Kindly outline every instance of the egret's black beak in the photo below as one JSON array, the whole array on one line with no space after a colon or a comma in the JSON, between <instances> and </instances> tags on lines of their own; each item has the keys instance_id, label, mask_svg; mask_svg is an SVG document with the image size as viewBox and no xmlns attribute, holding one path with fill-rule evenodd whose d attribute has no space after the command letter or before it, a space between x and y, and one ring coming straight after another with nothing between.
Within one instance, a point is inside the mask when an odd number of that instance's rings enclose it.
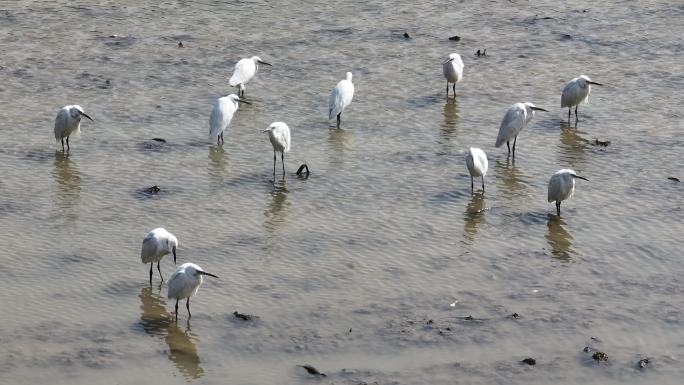
<instances>
[{"instance_id":1,"label":"egret's black beak","mask_svg":"<svg viewBox=\"0 0 684 385\"><path fill-rule=\"evenodd\" d=\"M445 64L446 64L454 60L453 58L451 58L447 59L447 60L442 63Z\"/></svg>"},{"instance_id":2,"label":"egret's black beak","mask_svg":"<svg viewBox=\"0 0 684 385\"><path fill-rule=\"evenodd\" d=\"M548 112L548 110L538 107L529 107L533 110L542 111Z\"/></svg>"},{"instance_id":3,"label":"egret's black beak","mask_svg":"<svg viewBox=\"0 0 684 385\"><path fill-rule=\"evenodd\" d=\"M205 275L213 277L218 278L216 275L202 271L198 271L198 274Z\"/></svg>"},{"instance_id":4,"label":"egret's black beak","mask_svg":"<svg viewBox=\"0 0 684 385\"><path fill-rule=\"evenodd\" d=\"M260 60L258 62L265 65L272 66L271 64Z\"/></svg>"},{"instance_id":5,"label":"egret's black beak","mask_svg":"<svg viewBox=\"0 0 684 385\"><path fill-rule=\"evenodd\" d=\"M252 103L245 101L247 100L241 99L236 100L240 103L242 103L246 104L251 105Z\"/></svg>"},{"instance_id":6,"label":"egret's black beak","mask_svg":"<svg viewBox=\"0 0 684 385\"><path fill-rule=\"evenodd\" d=\"M573 175L574 178L578 178L581 179L588 181L590 181L586 178L581 176L575 175Z\"/></svg>"},{"instance_id":7,"label":"egret's black beak","mask_svg":"<svg viewBox=\"0 0 684 385\"><path fill-rule=\"evenodd\" d=\"M176 247L173 247L172 250L173 255L174 259L174 264L176 264L177 255L176 254Z\"/></svg>"},{"instance_id":8,"label":"egret's black beak","mask_svg":"<svg viewBox=\"0 0 684 385\"><path fill-rule=\"evenodd\" d=\"M82 112L81 111L81 115L89 119L89 120L93 121L93 119L86 114Z\"/></svg>"},{"instance_id":9,"label":"egret's black beak","mask_svg":"<svg viewBox=\"0 0 684 385\"><path fill-rule=\"evenodd\" d=\"M590 81L585 81L589 84L602 86L603 84L598 82Z\"/></svg>"}]
</instances>

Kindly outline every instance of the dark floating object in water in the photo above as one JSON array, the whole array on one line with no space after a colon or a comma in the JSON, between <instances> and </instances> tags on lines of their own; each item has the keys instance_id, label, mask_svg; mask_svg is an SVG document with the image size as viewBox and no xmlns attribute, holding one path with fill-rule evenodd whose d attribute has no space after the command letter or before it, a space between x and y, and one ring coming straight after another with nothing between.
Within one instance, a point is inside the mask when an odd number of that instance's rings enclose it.
<instances>
[{"instance_id":1,"label":"dark floating object in water","mask_svg":"<svg viewBox=\"0 0 684 385\"><path fill-rule=\"evenodd\" d=\"M431 319L429 319L426 324L430 325L434 323L435 322Z\"/></svg>"},{"instance_id":2,"label":"dark floating object in water","mask_svg":"<svg viewBox=\"0 0 684 385\"><path fill-rule=\"evenodd\" d=\"M597 337L591 336L590 339L597 342L603 342Z\"/></svg>"},{"instance_id":3,"label":"dark floating object in water","mask_svg":"<svg viewBox=\"0 0 684 385\"><path fill-rule=\"evenodd\" d=\"M598 362L605 361L609 360L608 359L608 357L606 353L600 351L596 351L592 356L592 360L593 359Z\"/></svg>"},{"instance_id":4,"label":"dark floating object in water","mask_svg":"<svg viewBox=\"0 0 684 385\"><path fill-rule=\"evenodd\" d=\"M182 42L180 40L178 43L178 48L183 48L184 46Z\"/></svg>"},{"instance_id":5,"label":"dark floating object in water","mask_svg":"<svg viewBox=\"0 0 684 385\"><path fill-rule=\"evenodd\" d=\"M350 328L349 331L349 333L352 333L352 328Z\"/></svg>"},{"instance_id":6,"label":"dark floating object in water","mask_svg":"<svg viewBox=\"0 0 684 385\"><path fill-rule=\"evenodd\" d=\"M254 316L254 315L240 313L236 311L234 311L233 315L235 316L233 317L240 319L244 321L252 321L258 319L258 316Z\"/></svg>"},{"instance_id":7,"label":"dark floating object in water","mask_svg":"<svg viewBox=\"0 0 684 385\"><path fill-rule=\"evenodd\" d=\"M462 37L455 35L448 38L448 39L452 41L460 41Z\"/></svg>"},{"instance_id":8,"label":"dark floating object in water","mask_svg":"<svg viewBox=\"0 0 684 385\"><path fill-rule=\"evenodd\" d=\"M304 168L306 170L305 172L306 174L304 175L308 176L310 174L308 166L306 164L302 164L298 169L296 173L296 175L301 176L303 173Z\"/></svg>"},{"instance_id":9,"label":"dark floating object in water","mask_svg":"<svg viewBox=\"0 0 684 385\"><path fill-rule=\"evenodd\" d=\"M533 358L526 358L521 361L521 362L528 365L536 365L536 360Z\"/></svg>"},{"instance_id":10,"label":"dark floating object in water","mask_svg":"<svg viewBox=\"0 0 684 385\"><path fill-rule=\"evenodd\" d=\"M410 37L408 33L406 32L404 32L403 37L407 39L410 39Z\"/></svg>"},{"instance_id":11,"label":"dark floating object in water","mask_svg":"<svg viewBox=\"0 0 684 385\"><path fill-rule=\"evenodd\" d=\"M465 317L464 316L464 320L473 320L475 319L471 316L473 315L469 315Z\"/></svg>"},{"instance_id":12,"label":"dark floating object in water","mask_svg":"<svg viewBox=\"0 0 684 385\"><path fill-rule=\"evenodd\" d=\"M326 374L321 372L314 367L310 365L298 365L301 367L305 369L309 374L317 376L327 377L327 375Z\"/></svg>"},{"instance_id":13,"label":"dark floating object in water","mask_svg":"<svg viewBox=\"0 0 684 385\"><path fill-rule=\"evenodd\" d=\"M561 36L561 40L571 40L573 39L571 35L569 34L562 34Z\"/></svg>"},{"instance_id":14,"label":"dark floating object in water","mask_svg":"<svg viewBox=\"0 0 684 385\"><path fill-rule=\"evenodd\" d=\"M152 195L156 194L160 192L160 188L156 185L153 186L148 188L143 189L144 193Z\"/></svg>"},{"instance_id":15,"label":"dark floating object in water","mask_svg":"<svg viewBox=\"0 0 684 385\"><path fill-rule=\"evenodd\" d=\"M517 313L513 313L511 316L512 318L517 319L521 316Z\"/></svg>"},{"instance_id":16,"label":"dark floating object in water","mask_svg":"<svg viewBox=\"0 0 684 385\"><path fill-rule=\"evenodd\" d=\"M477 58L478 57L481 57L486 56L486 49L482 50L482 51L478 49L476 53Z\"/></svg>"},{"instance_id":17,"label":"dark floating object in water","mask_svg":"<svg viewBox=\"0 0 684 385\"><path fill-rule=\"evenodd\" d=\"M111 80L109 79L108 78L105 82L106 85L110 85L111 84Z\"/></svg>"},{"instance_id":18,"label":"dark floating object in water","mask_svg":"<svg viewBox=\"0 0 684 385\"><path fill-rule=\"evenodd\" d=\"M649 358L643 358L638 361L638 363L639 369L643 369L650 365L650 361Z\"/></svg>"},{"instance_id":19,"label":"dark floating object in water","mask_svg":"<svg viewBox=\"0 0 684 385\"><path fill-rule=\"evenodd\" d=\"M674 177L669 177L666 179L671 180L676 182L680 182L680 180L678 178Z\"/></svg>"},{"instance_id":20,"label":"dark floating object in water","mask_svg":"<svg viewBox=\"0 0 684 385\"><path fill-rule=\"evenodd\" d=\"M604 147L608 147L606 146L610 145L611 141L601 141L597 139L595 139L594 144L598 146Z\"/></svg>"},{"instance_id":21,"label":"dark floating object in water","mask_svg":"<svg viewBox=\"0 0 684 385\"><path fill-rule=\"evenodd\" d=\"M152 138L152 140L157 142L166 143L166 140L162 138Z\"/></svg>"},{"instance_id":22,"label":"dark floating object in water","mask_svg":"<svg viewBox=\"0 0 684 385\"><path fill-rule=\"evenodd\" d=\"M590 351L590 350L589 346L584 346L586 347L582 350L586 353L589 353Z\"/></svg>"}]
</instances>

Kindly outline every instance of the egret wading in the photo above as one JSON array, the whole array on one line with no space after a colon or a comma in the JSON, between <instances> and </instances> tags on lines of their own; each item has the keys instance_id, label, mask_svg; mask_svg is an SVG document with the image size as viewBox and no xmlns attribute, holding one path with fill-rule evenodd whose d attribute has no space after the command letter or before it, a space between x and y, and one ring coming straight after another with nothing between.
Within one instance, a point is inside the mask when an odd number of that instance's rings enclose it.
<instances>
[{"instance_id":1,"label":"egret wading","mask_svg":"<svg viewBox=\"0 0 684 385\"><path fill-rule=\"evenodd\" d=\"M524 103L515 103L508 109L501 123L495 145L496 148L500 147L503 143L507 144L509 156L511 153L510 140L514 141L512 154L515 159L515 148L517 137L522 129L528 125L534 116L536 111L548 111L544 109L537 107L533 104L528 102Z\"/></svg>"},{"instance_id":2,"label":"egret wading","mask_svg":"<svg viewBox=\"0 0 684 385\"><path fill-rule=\"evenodd\" d=\"M189 301L190 297L196 295L197 291L203 280L203 275L219 278L217 276L203 271L200 266L192 263L184 263L175 270L168 283L168 299L176 299L175 308L175 319L178 320L178 304L179 300L187 298L186 305L189 319L191 317Z\"/></svg>"},{"instance_id":3,"label":"egret wading","mask_svg":"<svg viewBox=\"0 0 684 385\"><path fill-rule=\"evenodd\" d=\"M482 188L484 193L485 189L484 178L487 172L488 168L488 161L485 152L479 148L470 147L465 157L467 167L471 176L471 194L474 190L474 177L482 177Z\"/></svg>"},{"instance_id":4,"label":"egret wading","mask_svg":"<svg viewBox=\"0 0 684 385\"><path fill-rule=\"evenodd\" d=\"M568 199L573 195L575 188L575 179L577 178L587 180L586 178L576 175L575 171L568 169L562 169L553 174L549 182L548 189L548 202L556 202L557 214L560 218L560 206L562 201Z\"/></svg>"},{"instance_id":5,"label":"egret wading","mask_svg":"<svg viewBox=\"0 0 684 385\"><path fill-rule=\"evenodd\" d=\"M601 86L603 84L592 81L587 75L582 75L573 79L566 84L562 92L561 101L561 107L563 108L568 107L568 120L570 120L572 107L575 106L575 111L576 119L578 119L578 106L583 102L588 104L588 98L591 91L591 85L597 85Z\"/></svg>"},{"instance_id":6,"label":"egret wading","mask_svg":"<svg viewBox=\"0 0 684 385\"><path fill-rule=\"evenodd\" d=\"M239 90L238 92L239 96L244 97L245 88L245 84L251 80L255 76L258 71L258 65L262 64L270 66L272 65L263 61L257 56L253 56L250 58L243 58L236 63L233 74L229 80L229 84L233 87L238 86Z\"/></svg>"},{"instance_id":7,"label":"egret wading","mask_svg":"<svg viewBox=\"0 0 684 385\"><path fill-rule=\"evenodd\" d=\"M141 256L142 264L150 263L150 284L152 283L153 269L154 262L157 262L157 266L160 276L163 282L163 277L160 268L160 261L167 254L172 253L174 258L174 264L176 264L176 249L178 245L178 241L176 237L165 229L163 228L155 228L147 234L142 243Z\"/></svg>"},{"instance_id":8,"label":"egret wading","mask_svg":"<svg viewBox=\"0 0 684 385\"><path fill-rule=\"evenodd\" d=\"M446 78L447 82L446 88L447 98L449 91L449 84L453 82L453 92L455 97L456 91L456 83L461 81L463 77L463 73L464 65L460 55L456 53L453 53L448 56L447 60L443 62L443 73Z\"/></svg>"},{"instance_id":9,"label":"egret wading","mask_svg":"<svg viewBox=\"0 0 684 385\"><path fill-rule=\"evenodd\" d=\"M273 147L274 154L273 161L273 179L275 183L276 165L276 153L281 152L281 160L283 172L283 178L285 178L284 153L289 152L291 140L289 127L283 122L273 122L264 132L268 132L269 139Z\"/></svg>"},{"instance_id":10,"label":"egret wading","mask_svg":"<svg viewBox=\"0 0 684 385\"><path fill-rule=\"evenodd\" d=\"M346 72L346 79L342 80L335 86L330 95L329 102L329 120L336 116L337 120L337 128L340 127L342 113L351 102L354 94L354 85L352 82L352 72Z\"/></svg>"},{"instance_id":11,"label":"egret wading","mask_svg":"<svg viewBox=\"0 0 684 385\"><path fill-rule=\"evenodd\" d=\"M62 149L64 152L64 140L66 137L67 152L69 149L69 138L71 134L76 134L80 133L80 123L83 116L90 120L94 120L86 114L84 112L81 106L77 105L69 105L61 108L58 113L55 122L54 129L54 133L56 141L61 141Z\"/></svg>"},{"instance_id":12,"label":"egret wading","mask_svg":"<svg viewBox=\"0 0 684 385\"><path fill-rule=\"evenodd\" d=\"M235 112L237 111L239 102L240 103L252 104L241 99L236 94L230 94L230 95L217 99L214 105L210 116L209 125L209 139L212 143L215 139L218 145L224 143L223 134L224 131L230 123Z\"/></svg>"}]
</instances>

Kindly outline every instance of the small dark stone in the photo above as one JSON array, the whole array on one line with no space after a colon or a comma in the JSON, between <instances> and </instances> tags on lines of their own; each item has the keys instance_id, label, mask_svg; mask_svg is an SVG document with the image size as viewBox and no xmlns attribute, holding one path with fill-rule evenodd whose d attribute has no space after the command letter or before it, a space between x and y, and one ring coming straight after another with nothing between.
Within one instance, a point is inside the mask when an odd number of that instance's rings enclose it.
<instances>
[{"instance_id":1,"label":"small dark stone","mask_svg":"<svg viewBox=\"0 0 684 385\"><path fill-rule=\"evenodd\" d=\"M350 328L349 331L349 333L352 333L352 328Z\"/></svg>"},{"instance_id":2,"label":"small dark stone","mask_svg":"<svg viewBox=\"0 0 684 385\"><path fill-rule=\"evenodd\" d=\"M612 142L608 141L601 141L597 139L595 139L595 145L603 147L607 147Z\"/></svg>"},{"instance_id":3,"label":"small dark stone","mask_svg":"<svg viewBox=\"0 0 684 385\"><path fill-rule=\"evenodd\" d=\"M157 142L166 143L166 140L162 138L152 138L152 140Z\"/></svg>"},{"instance_id":4,"label":"small dark stone","mask_svg":"<svg viewBox=\"0 0 684 385\"><path fill-rule=\"evenodd\" d=\"M562 34L561 37L562 40L572 40L572 36L569 34Z\"/></svg>"},{"instance_id":5,"label":"small dark stone","mask_svg":"<svg viewBox=\"0 0 684 385\"><path fill-rule=\"evenodd\" d=\"M517 319L520 317L518 313L513 313L511 316L512 318Z\"/></svg>"},{"instance_id":6,"label":"small dark stone","mask_svg":"<svg viewBox=\"0 0 684 385\"><path fill-rule=\"evenodd\" d=\"M448 39L452 41L460 41L462 37L455 35L448 38Z\"/></svg>"},{"instance_id":7,"label":"small dark stone","mask_svg":"<svg viewBox=\"0 0 684 385\"><path fill-rule=\"evenodd\" d=\"M603 352L597 351L592 355L592 359L593 359L598 362L605 361L609 360L607 354Z\"/></svg>"},{"instance_id":8,"label":"small dark stone","mask_svg":"<svg viewBox=\"0 0 684 385\"><path fill-rule=\"evenodd\" d=\"M240 319L244 321L251 321L257 319L258 317L253 315L245 314L234 311L233 315L235 316L233 317Z\"/></svg>"},{"instance_id":9,"label":"small dark stone","mask_svg":"<svg viewBox=\"0 0 684 385\"><path fill-rule=\"evenodd\" d=\"M110 85L111 84L111 80L109 79L108 78L105 82L106 85Z\"/></svg>"},{"instance_id":10,"label":"small dark stone","mask_svg":"<svg viewBox=\"0 0 684 385\"><path fill-rule=\"evenodd\" d=\"M471 316L473 315L467 315L469 316L464 317L464 320L472 320L475 319Z\"/></svg>"},{"instance_id":11,"label":"small dark stone","mask_svg":"<svg viewBox=\"0 0 684 385\"><path fill-rule=\"evenodd\" d=\"M184 47L183 43L179 41L178 44L178 48L183 48Z\"/></svg>"},{"instance_id":12,"label":"small dark stone","mask_svg":"<svg viewBox=\"0 0 684 385\"><path fill-rule=\"evenodd\" d=\"M434 323L435 322L431 319L430 318L427 322L428 325L430 325Z\"/></svg>"},{"instance_id":13,"label":"small dark stone","mask_svg":"<svg viewBox=\"0 0 684 385\"><path fill-rule=\"evenodd\" d=\"M533 358L526 358L521 361L521 362L528 365L536 365L536 360Z\"/></svg>"},{"instance_id":14,"label":"small dark stone","mask_svg":"<svg viewBox=\"0 0 684 385\"><path fill-rule=\"evenodd\" d=\"M403 35L404 38L409 39L410 37L408 33L406 31Z\"/></svg>"},{"instance_id":15,"label":"small dark stone","mask_svg":"<svg viewBox=\"0 0 684 385\"><path fill-rule=\"evenodd\" d=\"M300 367L304 368L309 374L318 376L327 377L327 375L321 372L314 367L310 365L300 365Z\"/></svg>"},{"instance_id":16,"label":"small dark stone","mask_svg":"<svg viewBox=\"0 0 684 385\"><path fill-rule=\"evenodd\" d=\"M667 179L672 181L679 182L681 181L678 178L674 177L668 177Z\"/></svg>"},{"instance_id":17,"label":"small dark stone","mask_svg":"<svg viewBox=\"0 0 684 385\"><path fill-rule=\"evenodd\" d=\"M585 353L589 353L590 352L590 348L587 346L583 348L583 350Z\"/></svg>"},{"instance_id":18,"label":"small dark stone","mask_svg":"<svg viewBox=\"0 0 684 385\"><path fill-rule=\"evenodd\" d=\"M152 195L156 194L160 192L160 188L156 185L153 186L145 189L144 188L144 192L148 194L152 194Z\"/></svg>"},{"instance_id":19,"label":"small dark stone","mask_svg":"<svg viewBox=\"0 0 684 385\"><path fill-rule=\"evenodd\" d=\"M590 339L597 342L603 342L597 337L591 336Z\"/></svg>"},{"instance_id":20,"label":"small dark stone","mask_svg":"<svg viewBox=\"0 0 684 385\"><path fill-rule=\"evenodd\" d=\"M643 358L638 361L638 363L639 369L643 369L648 366L649 366L650 362L649 358Z\"/></svg>"}]
</instances>

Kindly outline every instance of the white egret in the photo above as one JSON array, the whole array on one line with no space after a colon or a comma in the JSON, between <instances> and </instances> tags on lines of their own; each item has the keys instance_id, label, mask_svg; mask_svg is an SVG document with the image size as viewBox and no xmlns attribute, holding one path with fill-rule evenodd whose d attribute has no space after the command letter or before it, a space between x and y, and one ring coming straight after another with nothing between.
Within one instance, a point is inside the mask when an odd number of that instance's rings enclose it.
<instances>
[{"instance_id":1,"label":"white egret","mask_svg":"<svg viewBox=\"0 0 684 385\"><path fill-rule=\"evenodd\" d=\"M175 270L168 283L168 299L176 299L175 308L175 317L177 322L178 314L178 304L179 300L187 298L186 305L189 318L191 317L189 306L189 301L190 297L196 295L197 291L203 280L202 276L205 275L217 278L217 276L203 271L200 266L192 263L184 263Z\"/></svg>"},{"instance_id":2,"label":"white egret","mask_svg":"<svg viewBox=\"0 0 684 385\"><path fill-rule=\"evenodd\" d=\"M467 167L471 176L471 193L474 189L473 177L482 177L482 188L484 193L485 188L484 179L488 169L488 161L485 152L479 148L470 147L465 157Z\"/></svg>"},{"instance_id":3,"label":"white egret","mask_svg":"<svg viewBox=\"0 0 684 385\"><path fill-rule=\"evenodd\" d=\"M86 114L84 112L81 106L77 105L67 105L60 109L55 120L54 133L56 141L61 141L63 152L64 150L64 138L66 138L67 152L69 149L69 139L70 135L76 133L76 134L80 133L80 124L82 117L85 117L92 121L94 120Z\"/></svg>"},{"instance_id":4,"label":"white egret","mask_svg":"<svg viewBox=\"0 0 684 385\"><path fill-rule=\"evenodd\" d=\"M455 87L457 82L461 81L463 77L463 73L464 65L459 54L453 53L448 56L447 60L443 62L443 73L446 78L447 82L446 88L447 96L448 98L449 83L453 83L453 91L454 95L456 94Z\"/></svg>"},{"instance_id":5,"label":"white egret","mask_svg":"<svg viewBox=\"0 0 684 385\"><path fill-rule=\"evenodd\" d=\"M264 132L268 132L269 138L274 150L273 165L273 179L275 182L276 164L276 152L281 152L281 161L283 169L283 178L285 177L284 154L285 152L289 152L291 139L289 127L283 122L273 122Z\"/></svg>"},{"instance_id":6,"label":"white egret","mask_svg":"<svg viewBox=\"0 0 684 385\"><path fill-rule=\"evenodd\" d=\"M544 109L537 107L533 104L528 102L523 103L515 103L508 109L501 123L495 145L498 149L504 142L507 144L509 156L511 154L510 141L512 139L514 140L513 149L513 159L515 156L515 148L517 137L522 129L527 126L534 116L534 111L548 111Z\"/></svg>"},{"instance_id":7,"label":"white egret","mask_svg":"<svg viewBox=\"0 0 684 385\"><path fill-rule=\"evenodd\" d=\"M160 261L167 254L172 253L174 258L174 264L176 264L176 249L178 245L178 241L176 237L165 229L163 228L155 228L147 234L142 243L141 256L142 264L150 263L150 285L152 281L153 269L154 262L157 262L157 266L160 276L163 282L163 277L160 268Z\"/></svg>"},{"instance_id":8,"label":"white egret","mask_svg":"<svg viewBox=\"0 0 684 385\"><path fill-rule=\"evenodd\" d=\"M238 85L239 89L239 96L244 97L245 85L248 82L255 76L258 70L258 64L262 64L270 66L272 65L263 61L257 56L253 56L250 58L243 58L236 63L233 74L229 80L229 84L233 87Z\"/></svg>"},{"instance_id":9,"label":"white egret","mask_svg":"<svg viewBox=\"0 0 684 385\"><path fill-rule=\"evenodd\" d=\"M583 102L588 104L588 98L591 91L591 85L602 85L601 83L595 82L585 75L582 75L573 79L566 84L562 92L561 101L561 107L563 108L568 107L568 120L570 119L572 106L575 106L575 111L576 119L578 119L578 106Z\"/></svg>"},{"instance_id":10,"label":"white egret","mask_svg":"<svg viewBox=\"0 0 684 385\"><path fill-rule=\"evenodd\" d=\"M549 182L548 189L548 202L556 201L557 214L560 218L560 206L562 201L568 199L573 195L575 187L575 179L577 178L587 180L586 178L576 175L575 171L568 169L562 169L553 174Z\"/></svg>"},{"instance_id":11,"label":"white egret","mask_svg":"<svg viewBox=\"0 0 684 385\"><path fill-rule=\"evenodd\" d=\"M352 72L346 72L346 79L339 81L332 91L329 100L329 119L332 119L335 115L337 118L337 127L340 128L341 118L341 114L344 110L352 101L354 93L354 85L352 82Z\"/></svg>"},{"instance_id":12,"label":"white egret","mask_svg":"<svg viewBox=\"0 0 684 385\"><path fill-rule=\"evenodd\" d=\"M217 141L217 145L223 142L223 133L232 120L234 114L238 108L238 103L252 104L241 99L236 94L231 94L217 99L214 105L210 116L209 125L209 140L213 142L215 140Z\"/></svg>"}]
</instances>

